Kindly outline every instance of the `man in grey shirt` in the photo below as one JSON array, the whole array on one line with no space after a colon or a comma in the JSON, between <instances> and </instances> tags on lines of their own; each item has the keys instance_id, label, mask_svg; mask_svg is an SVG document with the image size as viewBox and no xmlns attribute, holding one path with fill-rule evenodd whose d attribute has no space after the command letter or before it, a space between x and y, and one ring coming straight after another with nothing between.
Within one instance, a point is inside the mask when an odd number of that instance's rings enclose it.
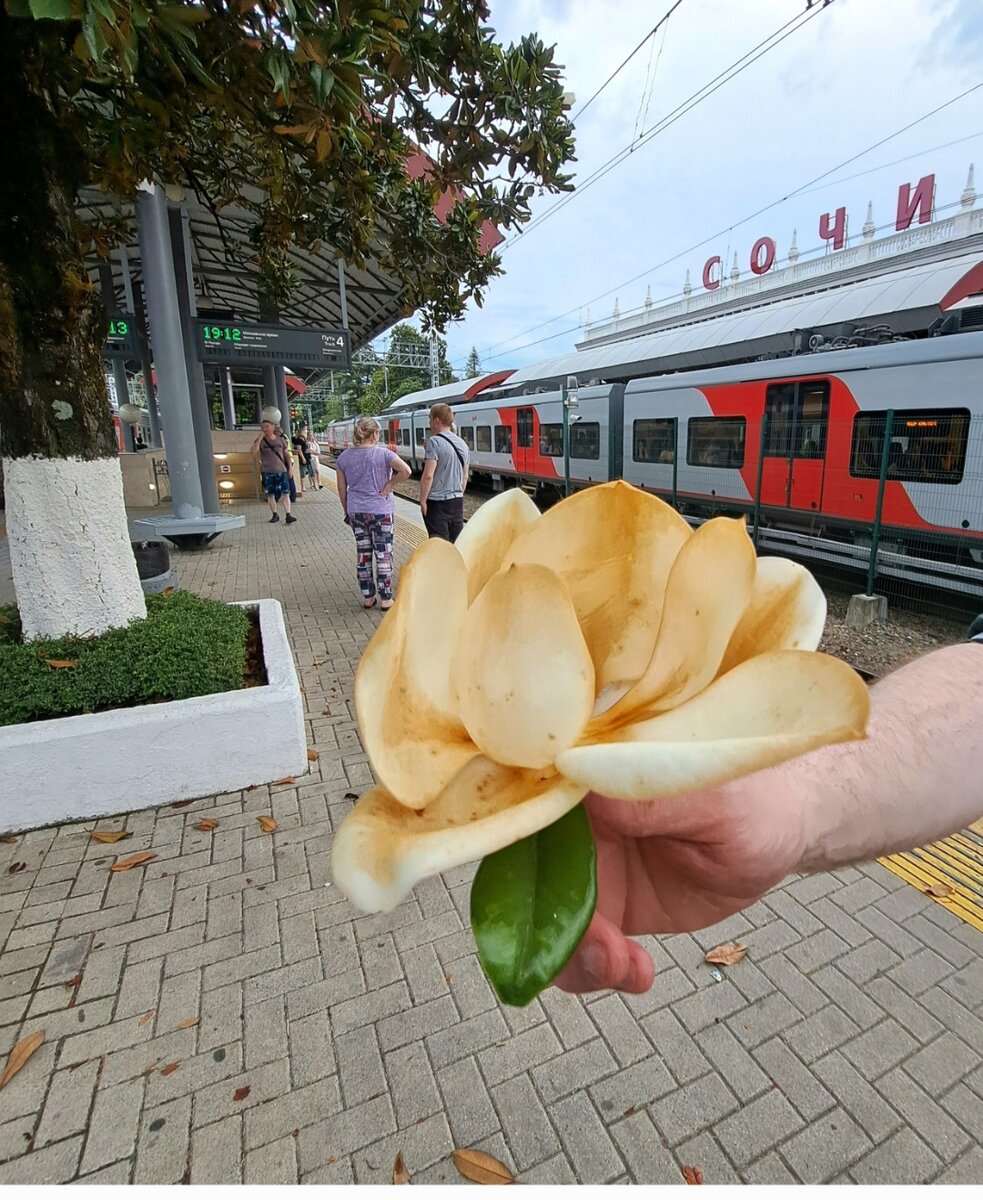
<instances>
[{"instance_id":1,"label":"man in grey shirt","mask_svg":"<svg viewBox=\"0 0 983 1200\"><path fill-rule=\"evenodd\" d=\"M467 444L451 431L453 415L450 405L439 403L430 408L430 425L431 435L426 442L424 467L421 479L420 499L421 511L429 536L455 542L463 527L463 496L467 486L469 469L469 454Z\"/></svg>"}]
</instances>

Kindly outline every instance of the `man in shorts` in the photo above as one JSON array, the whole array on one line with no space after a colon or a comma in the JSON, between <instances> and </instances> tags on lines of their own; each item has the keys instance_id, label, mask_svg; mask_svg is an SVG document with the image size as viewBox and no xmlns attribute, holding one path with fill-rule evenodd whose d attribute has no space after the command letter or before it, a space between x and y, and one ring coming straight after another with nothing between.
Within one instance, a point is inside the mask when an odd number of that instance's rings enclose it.
<instances>
[{"instance_id":1,"label":"man in shorts","mask_svg":"<svg viewBox=\"0 0 983 1200\"><path fill-rule=\"evenodd\" d=\"M263 420L260 434L252 446L252 455L259 461L263 487L272 515L269 523L279 523L280 518L277 510L278 502L282 500L284 508L286 525L297 521L291 512L290 491L290 465L287 438L278 433L272 422Z\"/></svg>"},{"instance_id":2,"label":"man in shorts","mask_svg":"<svg viewBox=\"0 0 983 1200\"><path fill-rule=\"evenodd\" d=\"M424 467L421 479L420 496L421 511L429 536L455 542L463 527L463 499L468 480L469 466L469 452L466 443L452 431L453 412L447 404L437 403L430 410L430 425L431 435L426 442Z\"/></svg>"}]
</instances>

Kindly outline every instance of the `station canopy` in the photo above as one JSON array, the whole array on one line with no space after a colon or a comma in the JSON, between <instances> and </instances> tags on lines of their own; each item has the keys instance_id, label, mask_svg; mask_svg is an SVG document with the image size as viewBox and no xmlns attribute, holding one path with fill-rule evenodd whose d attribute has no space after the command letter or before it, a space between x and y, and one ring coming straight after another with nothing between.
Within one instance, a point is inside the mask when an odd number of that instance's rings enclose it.
<instances>
[{"instance_id":1,"label":"station canopy","mask_svg":"<svg viewBox=\"0 0 983 1200\"><path fill-rule=\"evenodd\" d=\"M983 263L978 252L940 262L928 263L716 316L712 316L641 336L608 342L518 369L509 380L509 389L531 384L556 384L576 375L579 384L622 381L651 374L722 365L793 352L795 331L811 331L835 338L844 325L868 326L887 324L897 334L923 334L935 319L983 289Z\"/></svg>"},{"instance_id":2,"label":"station canopy","mask_svg":"<svg viewBox=\"0 0 983 1200\"><path fill-rule=\"evenodd\" d=\"M179 201L188 211L192 263L199 318L254 320L261 318L256 288L257 276L249 234L252 218L245 210L232 205L222 209L219 218L187 188ZM353 348L369 342L407 314L404 288L380 266L382 244L378 230L362 269L346 264L345 273L348 325ZM343 324L337 261L332 247L326 245L317 253L295 247L288 253L297 282L288 300L279 307L278 322L295 326L341 328ZM91 188L81 195L80 214L119 213L119 202ZM121 257L115 252L111 261L114 289L119 311L126 310ZM126 248L131 277L142 284L140 253L134 224L133 240ZM87 263L91 281L98 287L98 264L94 257Z\"/></svg>"},{"instance_id":3,"label":"station canopy","mask_svg":"<svg viewBox=\"0 0 983 1200\"><path fill-rule=\"evenodd\" d=\"M414 409L442 402L450 404L460 404L472 399L486 389L502 383L514 373L510 369L484 374L468 379L410 393L395 401L389 406L389 410L406 409Z\"/></svg>"}]
</instances>

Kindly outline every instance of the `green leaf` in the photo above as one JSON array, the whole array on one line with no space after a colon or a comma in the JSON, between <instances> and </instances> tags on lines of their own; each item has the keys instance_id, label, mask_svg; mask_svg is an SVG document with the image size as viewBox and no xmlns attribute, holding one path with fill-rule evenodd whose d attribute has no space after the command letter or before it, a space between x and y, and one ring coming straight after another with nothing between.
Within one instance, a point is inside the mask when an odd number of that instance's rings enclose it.
<instances>
[{"instance_id":1,"label":"green leaf","mask_svg":"<svg viewBox=\"0 0 983 1200\"><path fill-rule=\"evenodd\" d=\"M500 999L509 1005L524 1006L555 979L575 951L592 917L596 902L596 859L594 843L586 811L582 803L551 826L483 859L471 890L471 918L480 964Z\"/></svg>"},{"instance_id":2,"label":"green leaf","mask_svg":"<svg viewBox=\"0 0 983 1200\"><path fill-rule=\"evenodd\" d=\"M35 19L68 20L72 18L72 7L71 0L29 0L29 6L31 14Z\"/></svg>"}]
</instances>

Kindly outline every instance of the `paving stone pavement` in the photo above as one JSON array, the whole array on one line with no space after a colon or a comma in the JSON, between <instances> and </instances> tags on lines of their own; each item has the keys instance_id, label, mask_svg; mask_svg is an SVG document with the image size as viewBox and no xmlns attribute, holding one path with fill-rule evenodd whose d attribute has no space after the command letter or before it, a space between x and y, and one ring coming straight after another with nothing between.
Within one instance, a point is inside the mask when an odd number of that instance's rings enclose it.
<instances>
[{"instance_id":1,"label":"paving stone pavement","mask_svg":"<svg viewBox=\"0 0 983 1200\"><path fill-rule=\"evenodd\" d=\"M0 1183L386 1183L400 1151L414 1182L457 1182L450 1155L454 1146L480 1147L504 1161L524 1183L682 1182L682 1166L701 1166L706 1182L983 1183L983 936L877 864L789 881L743 914L700 934L648 940L659 971L654 989L639 998L607 993L582 999L551 990L522 1011L499 1006L479 970L467 922L470 867L427 882L391 915L360 916L329 883L331 834L372 779L353 716L351 685L356 660L379 618L358 608L352 541L331 490L303 497L296 526L269 526L259 505L247 506L248 526L201 552L174 554L182 586L219 599L280 598L305 692L309 740L320 756L303 778L110 819L39 829L0 847L0 1056L27 1034L43 1030L45 1044L0 1093ZM126 852L151 849L157 857L141 868L111 875L114 848L89 841L91 829L127 828ZM734 937L748 944L749 956L714 983L702 958L707 947ZM408 556L407 525L399 523L397 562ZM0 601L10 599L9 571L0 564ZM262 814L278 821L272 836L259 829ZM195 830L203 816L219 823L213 833Z\"/></svg>"}]
</instances>

